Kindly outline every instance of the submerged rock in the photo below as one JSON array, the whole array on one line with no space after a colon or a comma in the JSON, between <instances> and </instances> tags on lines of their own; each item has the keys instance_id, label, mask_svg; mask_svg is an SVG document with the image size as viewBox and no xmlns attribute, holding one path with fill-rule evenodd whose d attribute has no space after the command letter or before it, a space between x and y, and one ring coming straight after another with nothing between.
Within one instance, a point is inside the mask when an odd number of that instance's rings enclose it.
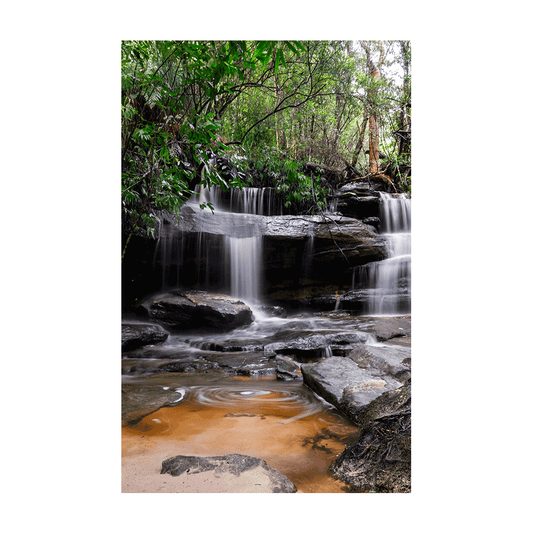
<instances>
[{"instance_id":1,"label":"submerged rock","mask_svg":"<svg viewBox=\"0 0 533 533\"><path fill-rule=\"evenodd\" d=\"M159 386L147 386L135 384L122 384L122 425L134 424L138 422L148 415L161 409L162 407L174 405L183 399L183 393L175 389L166 388Z\"/></svg>"},{"instance_id":2,"label":"submerged rock","mask_svg":"<svg viewBox=\"0 0 533 533\"><path fill-rule=\"evenodd\" d=\"M215 364L220 368L228 370L230 372L234 372L239 375L258 376L272 375L276 373L276 367L274 363L269 360L271 359L261 352L240 352L238 353L229 353L206 355L205 359L210 362Z\"/></svg>"},{"instance_id":3,"label":"submerged rock","mask_svg":"<svg viewBox=\"0 0 533 533\"><path fill-rule=\"evenodd\" d=\"M226 295L210 293L202 291L188 291L172 290L167 293L158 295L144 302L139 308L150 317L174 329L203 328L212 328L222 330L228 330L252 323L253 319L251 309L240 300Z\"/></svg>"},{"instance_id":4,"label":"submerged rock","mask_svg":"<svg viewBox=\"0 0 533 533\"><path fill-rule=\"evenodd\" d=\"M165 460L162 464L161 474L169 474L183 479L183 489L178 492L260 493L293 493L297 491L296 486L285 476L278 471L269 467L263 459L239 454L231 454L224 456L200 457L179 455Z\"/></svg>"},{"instance_id":5,"label":"submerged rock","mask_svg":"<svg viewBox=\"0 0 533 533\"><path fill-rule=\"evenodd\" d=\"M357 443L348 447L333 464L331 469L335 477L347 483L356 491L391 492L395 493L411 491L411 386L410 382L400 388L384 393L358 413L358 420L362 426Z\"/></svg>"},{"instance_id":6,"label":"submerged rock","mask_svg":"<svg viewBox=\"0 0 533 533\"><path fill-rule=\"evenodd\" d=\"M169 333L160 326L156 324L122 324L122 351L132 350L143 346L163 342L168 338Z\"/></svg>"}]
</instances>

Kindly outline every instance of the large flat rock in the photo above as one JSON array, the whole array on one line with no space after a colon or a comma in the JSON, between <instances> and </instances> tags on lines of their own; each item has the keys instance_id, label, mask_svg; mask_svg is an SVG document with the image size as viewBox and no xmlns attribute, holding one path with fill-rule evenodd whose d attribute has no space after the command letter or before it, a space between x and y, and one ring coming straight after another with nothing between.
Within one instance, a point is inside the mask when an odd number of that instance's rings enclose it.
<instances>
[{"instance_id":1,"label":"large flat rock","mask_svg":"<svg viewBox=\"0 0 533 533\"><path fill-rule=\"evenodd\" d=\"M350 394L350 406L353 411L357 411L388 390L392 390L401 386L400 382L389 376L378 377L369 371L361 368L354 361L349 358L333 356L316 363L301 366L304 383L316 393L337 408L344 411L343 401L346 394Z\"/></svg>"},{"instance_id":2,"label":"large flat rock","mask_svg":"<svg viewBox=\"0 0 533 533\"><path fill-rule=\"evenodd\" d=\"M179 455L163 461L162 465L161 474L170 474L182 481L178 492L191 493L293 493L297 491L296 486L285 476L278 471L269 467L263 459L239 454L229 454L231 455L204 457Z\"/></svg>"}]
</instances>

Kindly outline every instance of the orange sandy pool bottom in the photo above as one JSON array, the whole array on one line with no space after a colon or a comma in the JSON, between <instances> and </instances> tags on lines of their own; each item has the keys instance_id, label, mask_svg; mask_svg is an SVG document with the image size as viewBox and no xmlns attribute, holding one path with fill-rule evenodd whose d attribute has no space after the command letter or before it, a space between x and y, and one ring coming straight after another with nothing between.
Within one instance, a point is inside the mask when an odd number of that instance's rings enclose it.
<instances>
[{"instance_id":1,"label":"orange sandy pool bottom","mask_svg":"<svg viewBox=\"0 0 533 533\"><path fill-rule=\"evenodd\" d=\"M162 461L176 455L216 456L236 453L262 458L271 467L281 472L293 482L301 493L335 493L348 491L346 485L332 477L327 471L331 463L357 435L357 429L335 411L326 410L299 418L301 410L285 405L277 405L270 395L268 404L258 399L238 405L222 406L218 405L210 406L192 400L159 410L147 416L134 426L124 427L122 434L122 492L177 492L170 475L159 473Z\"/></svg>"}]
</instances>

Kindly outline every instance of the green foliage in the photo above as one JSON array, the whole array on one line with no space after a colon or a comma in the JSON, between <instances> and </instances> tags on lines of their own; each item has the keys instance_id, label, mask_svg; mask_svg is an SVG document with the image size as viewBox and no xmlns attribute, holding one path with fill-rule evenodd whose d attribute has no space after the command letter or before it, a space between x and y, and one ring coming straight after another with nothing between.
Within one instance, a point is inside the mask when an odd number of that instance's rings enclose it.
<instances>
[{"instance_id":1,"label":"green foliage","mask_svg":"<svg viewBox=\"0 0 533 533\"><path fill-rule=\"evenodd\" d=\"M253 156L254 166L261 171L265 181L263 186L274 186L279 193L283 194L285 207L304 206L309 206L313 212L316 208L325 209L327 203L326 198L327 191L322 187L319 176L311 177L302 172L303 162L291 159L285 152L266 146L261 150L256 150Z\"/></svg>"},{"instance_id":2,"label":"green foliage","mask_svg":"<svg viewBox=\"0 0 533 533\"><path fill-rule=\"evenodd\" d=\"M359 44L346 41L123 41L122 46L122 132L122 197L124 232L130 236L136 231L155 236L158 210L176 213L198 184L219 185L224 189L249 185L248 170L260 169L267 185L277 187L290 205L325 206L325 191L318 175L312 178L302 172L304 161L340 168L350 161L360 138L360 127L369 112L380 118L380 146L402 187L410 187L410 144L400 143L396 130L410 130L410 43L406 41L365 42L366 50ZM368 71L366 49L374 59L386 48L381 79L377 81ZM227 168L217 168L213 154L224 154L231 164ZM404 71L402 84L387 73L396 65Z\"/></svg>"}]
</instances>

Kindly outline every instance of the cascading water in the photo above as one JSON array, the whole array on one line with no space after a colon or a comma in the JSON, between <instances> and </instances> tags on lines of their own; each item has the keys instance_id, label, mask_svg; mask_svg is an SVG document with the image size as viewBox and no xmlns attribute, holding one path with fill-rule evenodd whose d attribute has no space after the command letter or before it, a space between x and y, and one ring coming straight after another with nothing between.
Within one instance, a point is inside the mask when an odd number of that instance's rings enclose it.
<instances>
[{"instance_id":1,"label":"cascading water","mask_svg":"<svg viewBox=\"0 0 533 533\"><path fill-rule=\"evenodd\" d=\"M199 231L193 236L181 232L178 225L170 219L161 219L159 236L154 259L161 269L162 289L177 285L190 286L204 290L220 290L245 301L249 305L258 305L261 297L262 263L262 237L255 227L253 215L269 215L279 212L280 206L275 197L275 189L246 188L225 193L218 187L209 188L197 187L196 194L185 206L194 210L199 220L219 226L220 234L214 235L207 231ZM182 268L186 256L194 258L194 268ZM206 202L213 206L214 214L209 208L202 210L198 207Z\"/></svg>"},{"instance_id":2,"label":"cascading water","mask_svg":"<svg viewBox=\"0 0 533 533\"><path fill-rule=\"evenodd\" d=\"M387 241L389 255L387 259L369 264L359 269L359 284L368 287L369 296L366 311L372 315L392 315L410 312L411 272L411 201L405 194L397 195L381 192L380 216L381 220L380 231Z\"/></svg>"},{"instance_id":3,"label":"cascading water","mask_svg":"<svg viewBox=\"0 0 533 533\"><path fill-rule=\"evenodd\" d=\"M235 189L225 192L218 186L207 188L198 185L195 190L197 197L189 202L195 204L210 203L218 210L234 213L238 213L270 216L283 214L283 204L280 197L275 188L269 187L260 188L252 187L246 187L242 189Z\"/></svg>"},{"instance_id":4,"label":"cascading water","mask_svg":"<svg viewBox=\"0 0 533 533\"><path fill-rule=\"evenodd\" d=\"M241 238L226 236L226 250L229 255L228 263L230 266L231 288L231 295L239 298L251 304L258 304L260 297L260 287L262 258L262 244L260 236L256 236Z\"/></svg>"}]
</instances>

